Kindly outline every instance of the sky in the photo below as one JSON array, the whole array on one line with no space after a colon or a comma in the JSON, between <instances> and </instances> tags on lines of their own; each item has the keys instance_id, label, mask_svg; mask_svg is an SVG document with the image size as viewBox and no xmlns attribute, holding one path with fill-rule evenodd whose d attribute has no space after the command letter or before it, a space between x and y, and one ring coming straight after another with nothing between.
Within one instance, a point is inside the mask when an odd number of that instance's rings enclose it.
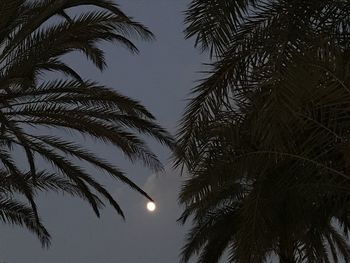
<instances>
[{"instance_id":1,"label":"sky","mask_svg":"<svg viewBox=\"0 0 350 263\"><path fill-rule=\"evenodd\" d=\"M155 213L149 213L145 208L147 200L124 186L102 177L98 180L105 184L121 205L126 215L125 223L111 208L103 209L101 219L96 218L91 208L81 200L50 193L39 195L38 202L42 219L52 235L52 246L47 250L43 250L37 238L25 229L4 225L0 226L0 262L14 263L178 263L178 256L187 229L176 222L182 211L177 202L177 197L183 178L171 168L169 150L150 140L149 142L165 166L165 172L156 175L139 164L132 164L114 149L105 145L95 144L91 145L95 152L114 163L128 173L129 177L141 186L156 200L158 209ZM127 14L148 26L156 36L157 40L149 43L135 41L140 50L140 55L132 55L121 47L108 44L104 45L109 66L103 73L98 72L95 68L87 63L84 57L77 55L72 55L67 58L71 65L85 77L114 88L124 94L140 101L154 114L162 125L174 134L191 88L200 77L199 71L203 69L201 65L206 56L195 49L191 40L184 40L183 31L183 13L189 1L185 0L118 0L117 2Z\"/></svg>"}]
</instances>

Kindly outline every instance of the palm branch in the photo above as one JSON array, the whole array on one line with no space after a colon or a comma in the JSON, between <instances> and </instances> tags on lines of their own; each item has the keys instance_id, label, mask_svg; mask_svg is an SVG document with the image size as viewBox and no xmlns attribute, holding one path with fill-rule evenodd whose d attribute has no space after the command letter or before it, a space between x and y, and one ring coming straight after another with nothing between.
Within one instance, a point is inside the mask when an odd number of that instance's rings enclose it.
<instances>
[{"instance_id":1,"label":"palm branch","mask_svg":"<svg viewBox=\"0 0 350 263\"><path fill-rule=\"evenodd\" d=\"M100 71L107 67L103 50L99 44L104 41L122 45L132 52L137 53L137 48L131 40L135 38L149 40L154 37L147 28L122 12L118 5L108 0L40 0L36 1L13 0L1 2L0 35L0 124L0 161L4 170L12 176L19 178L16 186L18 191L26 196L39 225L39 218L34 198L37 191L46 189L53 190L59 189L81 197L89 202L98 217L105 198L120 215L124 217L122 210L113 197L91 172L86 171L77 159L90 164L137 191L146 197L151 199L143 190L134 183L115 165L101 158L73 139L61 136L54 131L58 129L80 134L112 145L120 149L130 161L140 160L148 167L158 171L162 166L156 155L151 151L140 135L151 136L161 143L169 146L173 144L171 136L157 123L154 116L137 101L124 96L112 89L82 78L79 73L64 61L64 56L77 51L83 53ZM21 169L16 157L19 150L25 152L28 164L26 170ZM38 170L37 163L40 158L46 160L53 168L45 171L46 177ZM47 72L56 72L65 74L67 78L45 79ZM70 12L73 8L85 6L93 8L87 10ZM22 224L26 222L18 220L13 222Z\"/></svg>"}]
</instances>

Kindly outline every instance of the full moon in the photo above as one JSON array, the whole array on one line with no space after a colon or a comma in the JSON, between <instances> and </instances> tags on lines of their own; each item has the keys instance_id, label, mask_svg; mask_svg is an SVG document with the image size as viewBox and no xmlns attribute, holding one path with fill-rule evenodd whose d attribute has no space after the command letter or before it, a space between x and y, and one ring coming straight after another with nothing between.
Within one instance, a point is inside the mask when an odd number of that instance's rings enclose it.
<instances>
[{"instance_id":1,"label":"full moon","mask_svg":"<svg viewBox=\"0 0 350 263\"><path fill-rule=\"evenodd\" d=\"M156 210L156 206L154 202L148 202L147 205L147 210L151 212L154 212Z\"/></svg>"}]
</instances>

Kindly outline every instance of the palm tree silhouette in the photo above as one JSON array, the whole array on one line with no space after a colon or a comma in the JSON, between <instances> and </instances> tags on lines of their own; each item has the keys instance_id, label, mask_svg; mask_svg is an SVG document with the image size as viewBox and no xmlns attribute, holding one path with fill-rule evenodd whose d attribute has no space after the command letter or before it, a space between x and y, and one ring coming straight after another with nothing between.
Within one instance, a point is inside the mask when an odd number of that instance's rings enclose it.
<instances>
[{"instance_id":1,"label":"palm tree silhouette","mask_svg":"<svg viewBox=\"0 0 350 263\"><path fill-rule=\"evenodd\" d=\"M333 259L337 263L342 257L346 263L350 261L349 247L346 240L349 229L349 165L348 145L350 126L348 110L349 101L349 22L350 4L344 1L229 1L225 0L207 1L193 0L186 13L187 37L196 36L196 45L203 50L209 50L213 62L207 76L193 91L193 96L185 112L178 135L177 164L186 165L192 177L186 182L180 195L180 202L186 207L180 221L192 220L193 225L182 252L182 261L187 263L194 254L199 254L198 262L218 262L225 250L229 253L228 262L268 262L270 255L278 255L280 262L329 262Z\"/></svg>"},{"instance_id":2,"label":"palm tree silhouette","mask_svg":"<svg viewBox=\"0 0 350 263\"><path fill-rule=\"evenodd\" d=\"M24 225L36 233L44 245L49 244L49 235L40 221L34 199L36 192L42 190L64 191L88 201L98 217L105 198L123 218L123 213L119 205L108 191L87 171L74 158L84 161L105 172L150 199L146 193L129 179L118 167L102 159L98 155L72 139L63 138L46 128L52 128L75 132L110 144L118 148L132 161L141 160L147 166L155 170L162 169L161 163L139 135L151 136L163 144L171 146L173 142L169 134L158 125L153 115L138 102L122 95L114 90L82 78L79 73L64 62L63 56L75 51L83 53L98 69L102 70L107 66L103 51L98 44L103 41L121 44L133 53L139 52L130 38L153 39L152 33L144 26L125 15L116 4L108 0L42 0L38 1L13 0L1 2L0 35L0 81L1 85L0 98L1 148L0 152L1 172L7 185L1 191L0 219L6 222ZM28 163L26 171L20 168L16 155L20 148L25 154ZM30 208L13 199L13 192L23 194L30 203ZM37 158L42 158L52 165L52 170L41 170L37 164ZM65 74L66 78L45 79L45 72L59 72ZM77 6L76 13L73 17L66 11ZM85 11L80 11L82 6L93 7Z\"/></svg>"}]
</instances>

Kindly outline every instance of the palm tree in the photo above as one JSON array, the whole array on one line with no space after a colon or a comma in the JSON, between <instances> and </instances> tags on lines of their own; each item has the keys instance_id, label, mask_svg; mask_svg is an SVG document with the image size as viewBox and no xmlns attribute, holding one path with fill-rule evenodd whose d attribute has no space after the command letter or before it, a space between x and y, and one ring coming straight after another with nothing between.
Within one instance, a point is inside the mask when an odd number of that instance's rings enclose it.
<instances>
[{"instance_id":1,"label":"palm tree","mask_svg":"<svg viewBox=\"0 0 350 263\"><path fill-rule=\"evenodd\" d=\"M228 1L199 1L193 0L187 12L187 36L196 36L196 43L204 50L209 49L215 60L209 75L193 92L194 96L185 113L178 137L177 164L186 164L191 177L185 184L179 200L185 205L182 221L192 218L194 224L182 253L184 263L195 253L201 254L197 262L217 262L226 249L229 253L229 262L267 262L271 254L277 255L281 262L330 262L330 256L336 262L343 257L346 262L350 262L349 248L345 240L349 231L349 172L348 168L349 126L349 43L348 39L350 6L346 1L260 1L256 0Z\"/></svg>"},{"instance_id":2,"label":"palm tree","mask_svg":"<svg viewBox=\"0 0 350 263\"><path fill-rule=\"evenodd\" d=\"M189 218L193 218L194 226L188 234L188 238L183 250L183 262L187 262L193 254L200 253L199 262L217 262L225 250L229 251L229 262L267 262L270 254L277 254L282 262L329 262L329 257L335 257L335 262L342 257L349 261L349 249L341 230L334 223L336 222L343 226L344 234L349 231L348 213L349 203L349 180L334 175L341 163L331 167L319 167L309 161L301 162L281 153L277 155L270 151L270 155L257 150L258 145L254 145L250 126L240 123L233 123L237 119L233 116L225 116L228 120L223 119L201 133L208 144L205 150L207 155L202 155L190 172L193 176L186 183L180 195L180 201L187 206L180 220L184 223ZM333 162L339 162L337 156L342 153L333 153ZM327 252L327 248L332 248L333 255Z\"/></svg>"},{"instance_id":3,"label":"palm tree","mask_svg":"<svg viewBox=\"0 0 350 263\"><path fill-rule=\"evenodd\" d=\"M124 217L122 210L110 193L87 171L83 169L77 159L88 163L126 184L150 199L146 193L129 179L118 167L102 159L79 143L55 134L55 129L61 129L99 140L117 147L132 161L141 160L146 166L156 170L161 169L162 165L138 134L150 136L162 143L171 146L172 140L169 134L158 125L153 115L138 102L122 95L114 90L84 79L63 60L63 56L75 51L82 52L98 69L103 70L106 66L104 54L98 44L103 41L121 44L134 53L138 51L129 38L136 37L146 40L152 39L152 34L147 28L125 15L116 4L108 0L40 0L36 1L22 0L1 1L0 36L0 88L0 131L1 140L0 161L6 175L16 178L16 190L27 198L32 210L4 199L4 206L14 210L16 218L11 222L23 224L38 231L42 228L34 199L35 191L47 189L67 191L84 199L91 205L98 217L104 201L100 198L105 198L119 214ZM20 151L24 152L28 162L27 169L21 169L16 157ZM39 157L52 165L52 170L40 171L36 165ZM64 73L67 78L45 79L44 75L47 71ZM90 11L83 12L75 11L74 17L68 12L72 7L93 6ZM43 231L38 235L45 244L48 240L48 233ZM48 179L62 179L66 188ZM52 176L45 178L44 174Z\"/></svg>"}]
</instances>

